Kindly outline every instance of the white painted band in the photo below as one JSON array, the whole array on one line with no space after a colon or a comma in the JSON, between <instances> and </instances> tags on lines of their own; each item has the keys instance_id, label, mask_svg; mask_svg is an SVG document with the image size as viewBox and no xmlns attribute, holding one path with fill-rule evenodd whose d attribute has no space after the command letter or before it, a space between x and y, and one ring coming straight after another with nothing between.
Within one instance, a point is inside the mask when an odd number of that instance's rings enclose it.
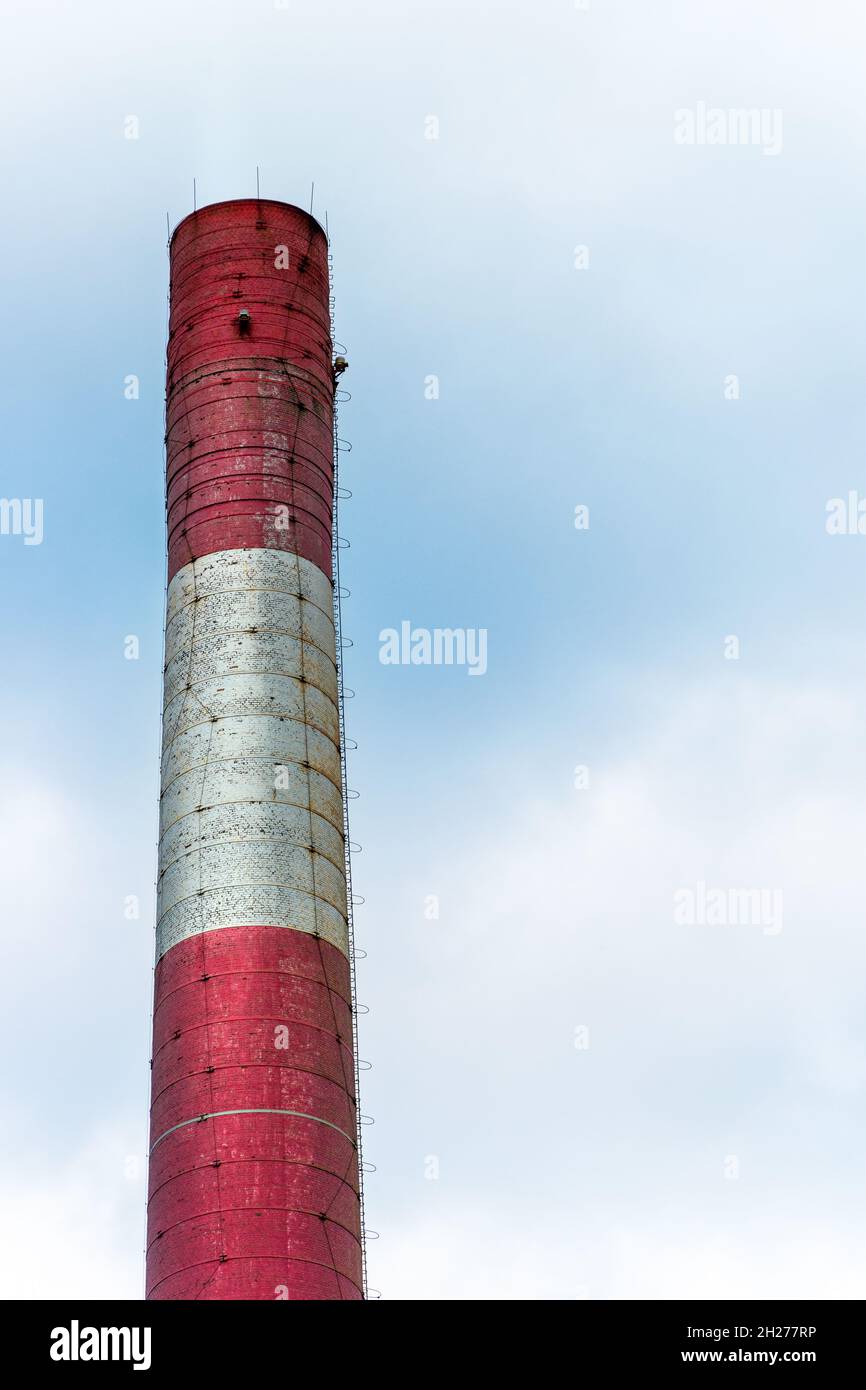
<instances>
[{"instance_id":1,"label":"white painted band","mask_svg":"<svg viewBox=\"0 0 866 1390\"><path fill-rule=\"evenodd\" d=\"M164 675L165 705L185 690L195 690L216 677L233 674L284 676L310 684L336 703L337 680L334 660L326 656L312 643L300 641L281 632L215 632L203 636L196 632L192 646L179 649L166 667Z\"/></svg>"},{"instance_id":2,"label":"white painted band","mask_svg":"<svg viewBox=\"0 0 866 1390\"><path fill-rule=\"evenodd\" d=\"M342 867L337 867L305 846L292 845L280 840L249 839L203 847L198 846L168 865L162 873L159 887L161 916L191 899L212 892L227 892L234 888L260 886L279 886L319 898L344 915L346 911L345 877Z\"/></svg>"},{"instance_id":3,"label":"white painted band","mask_svg":"<svg viewBox=\"0 0 866 1390\"><path fill-rule=\"evenodd\" d=\"M347 954L346 900L335 642L329 583L317 566L293 554L270 550L226 551L186 565L173 579L168 593L156 958L176 943L204 931L243 925L273 925L318 934Z\"/></svg>"},{"instance_id":4,"label":"white painted band","mask_svg":"<svg viewBox=\"0 0 866 1390\"><path fill-rule=\"evenodd\" d=\"M295 594L264 589L252 589L248 591L231 591L204 595L178 609L166 627L165 659L167 665L180 650L187 648L190 631L194 623L197 636L211 638L226 631L255 628L259 631L283 633L295 640L304 640L328 655L333 651L333 619L315 604Z\"/></svg>"},{"instance_id":5,"label":"white painted band","mask_svg":"<svg viewBox=\"0 0 866 1390\"><path fill-rule=\"evenodd\" d=\"M165 831L160 849L161 870L163 874L178 859L200 848L205 851L216 844L260 840L283 843L287 846L311 846L312 850L328 859L339 870L344 868L344 844L342 829L336 829L328 821L304 808L282 803L255 802L227 802L177 821Z\"/></svg>"},{"instance_id":6,"label":"white painted band","mask_svg":"<svg viewBox=\"0 0 866 1390\"><path fill-rule=\"evenodd\" d=\"M237 801L282 802L303 808L320 816L336 828L342 827L341 792L330 778L288 759L236 758L193 767L175 777L164 793L161 804L161 831L165 831L181 817L212 806Z\"/></svg>"},{"instance_id":7,"label":"white painted band","mask_svg":"<svg viewBox=\"0 0 866 1390\"><path fill-rule=\"evenodd\" d=\"M241 674L232 672L195 683L188 692L181 690L165 703L163 718L166 749L174 736L199 723L204 719L266 713L301 720L337 743L339 735L337 700L310 684L290 676L265 673Z\"/></svg>"},{"instance_id":8,"label":"white painted band","mask_svg":"<svg viewBox=\"0 0 866 1390\"><path fill-rule=\"evenodd\" d=\"M176 776L183 771L212 762L241 757L268 757L272 764L279 765L286 761L305 762L340 787L341 774L339 751L334 741L299 720L265 713L217 719L211 718L187 727L172 739L163 758L162 787L163 793Z\"/></svg>"},{"instance_id":9,"label":"white painted band","mask_svg":"<svg viewBox=\"0 0 866 1390\"><path fill-rule=\"evenodd\" d=\"M332 592L330 582L319 567L304 559L284 551L265 549L237 549L217 552L190 563L177 572L170 584L167 599L167 621L169 625L181 608L209 595L238 591L243 595L251 591L272 591L300 596L317 606L326 617L332 618Z\"/></svg>"}]
</instances>

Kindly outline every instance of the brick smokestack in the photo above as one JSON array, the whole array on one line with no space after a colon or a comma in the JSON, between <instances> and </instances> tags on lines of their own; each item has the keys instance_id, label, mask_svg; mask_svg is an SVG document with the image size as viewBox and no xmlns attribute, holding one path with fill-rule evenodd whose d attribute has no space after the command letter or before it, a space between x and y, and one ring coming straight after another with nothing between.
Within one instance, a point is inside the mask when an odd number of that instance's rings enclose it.
<instances>
[{"instance_id":1,"label":"brick smokestack","mask_svg":"<svg viewBox=\"0 0 866 1390\"><path fill-rule=\"evenodd\" d=\"M358 1299L364 1297L353 1026L332 566L334 384L326 236L309 214L282 203L253 199L209 205L180 222L171 239L171 305L167 363L167 472L168 564L147 1255L148 1299Z\"/></svg>"}]
</instances>

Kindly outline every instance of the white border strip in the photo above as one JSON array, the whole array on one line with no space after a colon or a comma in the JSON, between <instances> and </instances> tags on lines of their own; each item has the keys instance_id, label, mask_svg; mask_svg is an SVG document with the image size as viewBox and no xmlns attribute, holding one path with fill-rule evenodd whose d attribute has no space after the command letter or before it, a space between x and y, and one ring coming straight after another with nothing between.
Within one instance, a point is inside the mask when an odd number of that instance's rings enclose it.
<instances>
[{"instance_id":1,"label":"white border strip","mask_svg":"<svg viewBox=\"0 0 866 1390\"><path fill-rule=\"evenodd\" d=\"M357 1145L354 1139L333 1123L322 1118L294 1110L252 1108L202 1114L181 1122L171 1127L158 1137L149 1150L150 1155L166 1136L183 1127L215 1118L246 1114L266 1114L283 1115L311 1120L329 1127L335 1130L348 1140L354 1149Z\"/></svg>"}]
</instances>

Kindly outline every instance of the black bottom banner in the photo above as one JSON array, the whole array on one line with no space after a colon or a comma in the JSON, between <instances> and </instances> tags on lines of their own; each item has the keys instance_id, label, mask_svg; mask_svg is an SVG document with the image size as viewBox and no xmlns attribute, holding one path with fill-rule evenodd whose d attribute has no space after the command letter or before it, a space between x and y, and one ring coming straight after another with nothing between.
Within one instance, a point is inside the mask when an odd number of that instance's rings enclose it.
<instances>
[{"instance_id":1,"label":"black bottom banner","mask_svg":"<svg viewBox=\"0 0 866 1390\"><path fill-rule=\"evenodd\" d=\"M307 1362L332 1371L356 1355L361 1373L369 1374L378 1361L384 1371L454 1374L457 1368L487 1370L520 1355L523 1365L530 1356L534 1373L562 1375L564 1361L578 1371L590 1365L602 1371L639 1370L649 1375L704 1366L809 1367L824 1374L858 1364L866 1339L860 1302L501 1302L378 1302L374 1305L321 1303L142 1303L126 1302L5 1303L2 1308L7 1346L14 1346L16 1364L62 1378L70 1374L185 1372L245 1377L266 1366L297 1376Z\"/></svg>"}]
</instances>

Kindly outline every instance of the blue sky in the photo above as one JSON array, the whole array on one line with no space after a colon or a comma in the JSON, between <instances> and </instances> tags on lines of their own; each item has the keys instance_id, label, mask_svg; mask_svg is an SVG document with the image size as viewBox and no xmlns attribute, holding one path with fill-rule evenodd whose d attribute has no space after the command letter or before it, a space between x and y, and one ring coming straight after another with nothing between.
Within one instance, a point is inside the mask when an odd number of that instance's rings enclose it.
<instances>
[{"instance_id":1,"label":"blue sky","mask_svg":"<svg viewBox=\"0 0 866 1390\"><path fill-rule=\"evenodd\" d=\"M10 4L3 64L5 314L3 496L44 498L43 544L0 535L4 620L2 701L3 1107L11 1122L1 1163L8 1295L141 1293L164 566L162 429L167 223L212 200L261 193L328 211L339 331L351 362L340 432L354 444L344 464L348 662L353 807L362 994L369 1160L370 1281L387 1297L862 1296L863 885L863 536L827 536L826 501L863 490L864 358L862 15L848 3L608 0L402 2L89 4ZM785 890L785 928L674 926L672 895L698 882ZM420 627L486 627L489 671L381 665L378 634L407 618ZM676 145L674 112L699 104L782 111L782 150ZM590 530L574 530L575 505L590 506ZM140 660L123 659L127 634L139 636ZM723 659L728 635L740 637L740 661ZM127 374L140 377L140 399L123 398ZM577 763L591 770L586 791L572 786Z\"/></svg>"}]
</instances>

